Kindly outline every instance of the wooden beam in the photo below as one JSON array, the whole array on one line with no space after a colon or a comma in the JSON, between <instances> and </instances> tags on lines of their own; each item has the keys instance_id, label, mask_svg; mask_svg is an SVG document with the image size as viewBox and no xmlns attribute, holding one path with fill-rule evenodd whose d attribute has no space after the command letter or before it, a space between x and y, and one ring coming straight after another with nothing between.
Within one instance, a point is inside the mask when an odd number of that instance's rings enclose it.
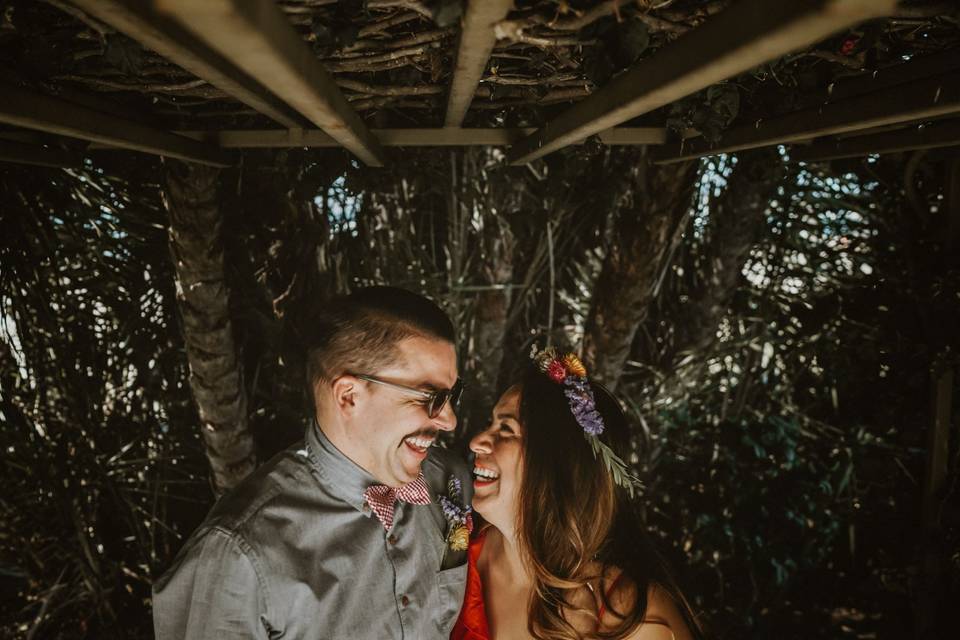
<instances>
[{"instance_id":1,"label":"wooden beam","mask_svg":"<svg viewBox=\"0 0 960 640\"><path fill-rule=\"evenodd\" d=\"M350 106L334 81L273 0L154 0L158 9L176 19L183 26L250 76L254 78L369 165L382 166L384 162L383 150L361 119Z\"/></svg>"},{"instance_id":2,"label":"wooden beam","mask_svg":"<svg viewBox=\"0 0 960 640\"><path fill-rule=\"evenodd\" d=\"M460 127L485 70L491 53L496 42L495 25L506 17L513 4L513 0L469 0L462 23L462 30L448 100L444 127Z\"/></svg>"},{"instance_id":3,"label":"wooden beam","mask_svg":"<svg viewBox=\"0 0 960 640\"><path fill-rule=\"evenodd\" d=\"M0 140L0 161L22 164L58 168L79 166L82 162L82 154L55 148L47 148L39 146Z\"/></svg>"},{"instance_id":4,"label":"wooden beam","mask_svg":"<svg viewBox=\"0 0 960 640\"><path fill-rule=\"evenodd\" d=\"M532 128L505 128L469 129L455 128L427 129L372 129L372 133L383 147L485 146L507 146L536 130ZM216 144L222 148L327 148L340 146L337 141L321 130L231 130L215 132L183 131L178 133L182 135ZM666 139L666 129L657 127L638 127L634 128L616 128L599 134L600 142L610 145L632 145L663 144Z\"/></svg>"},{"instance_id":5,"label":"wooden beam","mask_svg":"<svg viewBox=\"0 0 960 640\"><path fill-rule=\"evenodd\" d=\"M807 162L864 156L871 154L893 153L916 150L948 147L960 144L960 120L952 120L893 131L837 140L819 141L809 145L792 147L790 151L790 159Z\"/></svg>"},{"instance_id":6,"label":"wooden beam","mask_svg":"<svg viewBox=\"0 0 960 640\"><path fill-rule=\"evenodd\" d=\"M832 34L864 20L892 13L897 0L741 0L693 31L665 46L656 54L642 61L587 98L572 107L510 150L508 157L513 164L528 162L578 140L680 99L706 87L754 68L765 62L815 43Z\"/></svg>"},{"instance_id":7,"label":"wooden beam","mask_svg":"<svg viewBox=\"0 0 960 640\"><path fill-rule=\"evenodd\" d=\"M835 140L840 140L877 134L886 133L897 130L900 131L917 126L920 123L912 122L896 122L898 123L888 124L883 126L873 127L851 131L842 132L837 134L832 138ZM814 139L810 139L800 144L810 144L814 142Z\"/></svg>"},{"instance_id":8,"label":"wooden beam","mask_svg":"<svg viewBox=\"0 0 960 640\"><path fill-rule=\"evenodd\" d=\"M182 136L148 127L136 122L113 116L76 104L11 86L0 86L0 122L22 127L154 154L221 167L231 166L229 156L219 149Z\"/></svg>"},{"instance_id":9,"label":"wooden beam","mask_svg":"<svg viewBox=\"0 0 960 640\"><path fill-rule=\"evenodd\" d=\"M666 128L658 127L616 127L601 132L597 134L600 140L604 144L613 146L622 145L661 145L667 143L667 132Z\"/></svg>"},{"instance_id":10,"label":"wooden beam","mask_svg":"<svg viewBox=\"0 0 960 640\"><path fill-rule=\"evenodd\" d=\"M274 96L261 85L244 74L220 55L211 49L176 22L155 11L150 0L71 0L74 5L198 77L208 82L244 104L284 126L293 128L306 126L306 121L302 116Z\"/></svg>"},{"instance_id":11,"label":"wooden beam","mask_svg":"<svg viewBox=\"0 0 960 640\"><path fill-rule=\"evenodd\" d=\"M711 144L705 140L685 141L671 144L657 150L653 156L658 163L673 162L711 155L792 142L901 122L915 121L960 112L960 70L946 75L918 80L877 92L862 95L834 104L794 112L771 119L744 124L725 132L717 143Z\"/></svg>"},{"instance_id":12,"label":"wooden beam","mask_svg":"<svg viewBox=\"0 0 960 640\"><path fill-rule=\"evenodd\" d=\"M438 146L506 146L527 134L531 129L430 129L413 128L409 129L375 129L370 131L382 146L387 147L421 146L425 147ZM289 148L312 147L327 148L340 146L338 142L321 129L287 131L275 130L240 130L215 132L211 133L209 139L218 142L223 148ZM187 135L196 135L192 132Z\"/></svg>"},{"instance_id":13,"label":"wooden beam","mask_svg":"<svg viewBox=\"0 0 960 640\"><path fill-rule=\"evenodd\" d=\"M4 140L36 146L42 146L56 140L56 136L50 136L36 131L20 129L11 129L9 130L0 130L0 140Z\"/></svg>"},{"instance_id":14,"label":"wooden beam","mask_svg":"<svg viewBox=\"0 0 960 640\"><path fill-rule=\"evenodd\" d=\"M842 77L832 82L820 91L799 102L797 109L803 109L840 101L865 94L885 89L911 81L932 76L945 74L960 68L960 49L953 49L916 57L908 61L858 75Z\"/></svg>"}]
</instances>

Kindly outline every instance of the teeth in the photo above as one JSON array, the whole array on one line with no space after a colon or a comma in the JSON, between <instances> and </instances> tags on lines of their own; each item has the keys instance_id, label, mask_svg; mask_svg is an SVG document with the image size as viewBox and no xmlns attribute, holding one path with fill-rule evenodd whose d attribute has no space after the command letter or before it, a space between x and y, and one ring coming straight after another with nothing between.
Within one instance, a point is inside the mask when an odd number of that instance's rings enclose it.
<instances>
[{"instance_id":1,"label":"teeth","mask_svg":"<svg viewBox=\"0 0 960 640\"><path fill-rule=\"evenodd\" d=\"M431 438L421 437L408 437L404 441L419 449L425 450L434 444L435 439Z\"/></svg>"},{"instance_id":2,"label":"teeth","mask_svg":"<svg viewBox=\"0 0 960 640\"><path fill-rule=\"evenodd\" d=\"M478 466L473 469L473 474L479 477L492 480L499 478L499 474L491 470Z\"/></svg>"}]
</instances>

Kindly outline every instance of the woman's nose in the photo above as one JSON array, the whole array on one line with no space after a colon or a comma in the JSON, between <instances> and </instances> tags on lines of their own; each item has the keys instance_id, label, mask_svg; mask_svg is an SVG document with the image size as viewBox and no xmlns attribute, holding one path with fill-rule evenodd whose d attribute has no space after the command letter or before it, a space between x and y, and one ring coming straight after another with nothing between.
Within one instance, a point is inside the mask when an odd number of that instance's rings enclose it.
<instances>
[{"instance_id":1,"label":"woman's nose","mask_svg":"<svg viewBox=\"0 0 960 640\"><path fill-rule=\"evenodd\" d=\"M492 438L489 430L484 430L471 439L469 445L470 450L477 454L488 454L492 452Z\"/></svg>"}]
</instances>

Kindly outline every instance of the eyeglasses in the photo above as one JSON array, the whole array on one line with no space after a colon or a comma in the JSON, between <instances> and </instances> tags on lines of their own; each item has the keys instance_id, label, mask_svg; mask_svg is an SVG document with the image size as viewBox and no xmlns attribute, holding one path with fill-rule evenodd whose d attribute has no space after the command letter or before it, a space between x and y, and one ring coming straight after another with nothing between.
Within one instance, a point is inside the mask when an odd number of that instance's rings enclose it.
<instances>
[{"instance_id":1,"label":"eyeglasses","mask_svg":"<svg viewBox=\"0 0 960 640\"><path fill-rule=\"evenodd\" d=\"M456 407L461 399L464 384L459 377L451 389L441 389L433 391L428 391L382 380L373 376L362 374L353 374L358 378L365 381L397 389L421 397L428 416L432 419L437 418L449 399L452 406Z\"/></svg>"}]
</instances>

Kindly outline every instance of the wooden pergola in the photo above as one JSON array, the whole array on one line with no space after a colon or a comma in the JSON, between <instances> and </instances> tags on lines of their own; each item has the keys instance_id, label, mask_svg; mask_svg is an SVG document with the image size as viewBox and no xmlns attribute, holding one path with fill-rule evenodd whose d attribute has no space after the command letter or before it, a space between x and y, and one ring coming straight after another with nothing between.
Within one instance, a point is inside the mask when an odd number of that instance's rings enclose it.
<instances>
[{"instance_id":1,"label":"wooden pergola","mask_svg":"<svg viewBox=\"0 0 960 640\"><path fill-rule=\"evenodd\" d=\"M654 10L657 3L640 0L607 0L550 21L510 0L468 0L452 25L436 27L437 11L416 0L365 0L364 10L370 19L335 56L321 57L310 40L325 26L302 18L335 4L335 0L46 0L94 32L124 34L180 70L190 90L206 87L240 104L263 125L249 128L230 126L225 118L205 127L185 110L186 127L165 128L139 110L91 93L7 80L0 88L0 124L0 160L50 166L75 166L87 151L108 148L133 150L221 167L236 163L235 148L343 147L368 166L384 166L389 160L384 147L493 145L506 147L507 161L519 165L594 136L607 145L655 145L654 158L663 163L786 143L795 159L818 160L960 144L960 120L944 119L960 112L960 49L949 49L843 78L811 94L807 105L775 115L743 113L720 136L709 139L694 128L667 129L663 108L791 54L830 56L816 45L866 22L948 12L950 3L898 6L897 0L752 0L687 2L695 27L672 23ZM548 78L517 78L498 73L497 55L509 57L510 46L581 51L591 44L586 32L598 19L618 19L629 7L647 27L667 33L661 45L595 87L584 75L582 62L556 53L567 74L538 99L542 120L523 126L464 126L471 112L498 104L496 87L553 81ZM404 126L380 127L369 107L398 105L419 95L443 99L443 121L421 115L407 116ZM444 83L381 86L368 81L378 71L409 65L441 64L445 53L450 67L431 72ZM133 85L73 76L101 87ZM62 142L60 136L89 143Z\"/></svg>"}]
</instances>

